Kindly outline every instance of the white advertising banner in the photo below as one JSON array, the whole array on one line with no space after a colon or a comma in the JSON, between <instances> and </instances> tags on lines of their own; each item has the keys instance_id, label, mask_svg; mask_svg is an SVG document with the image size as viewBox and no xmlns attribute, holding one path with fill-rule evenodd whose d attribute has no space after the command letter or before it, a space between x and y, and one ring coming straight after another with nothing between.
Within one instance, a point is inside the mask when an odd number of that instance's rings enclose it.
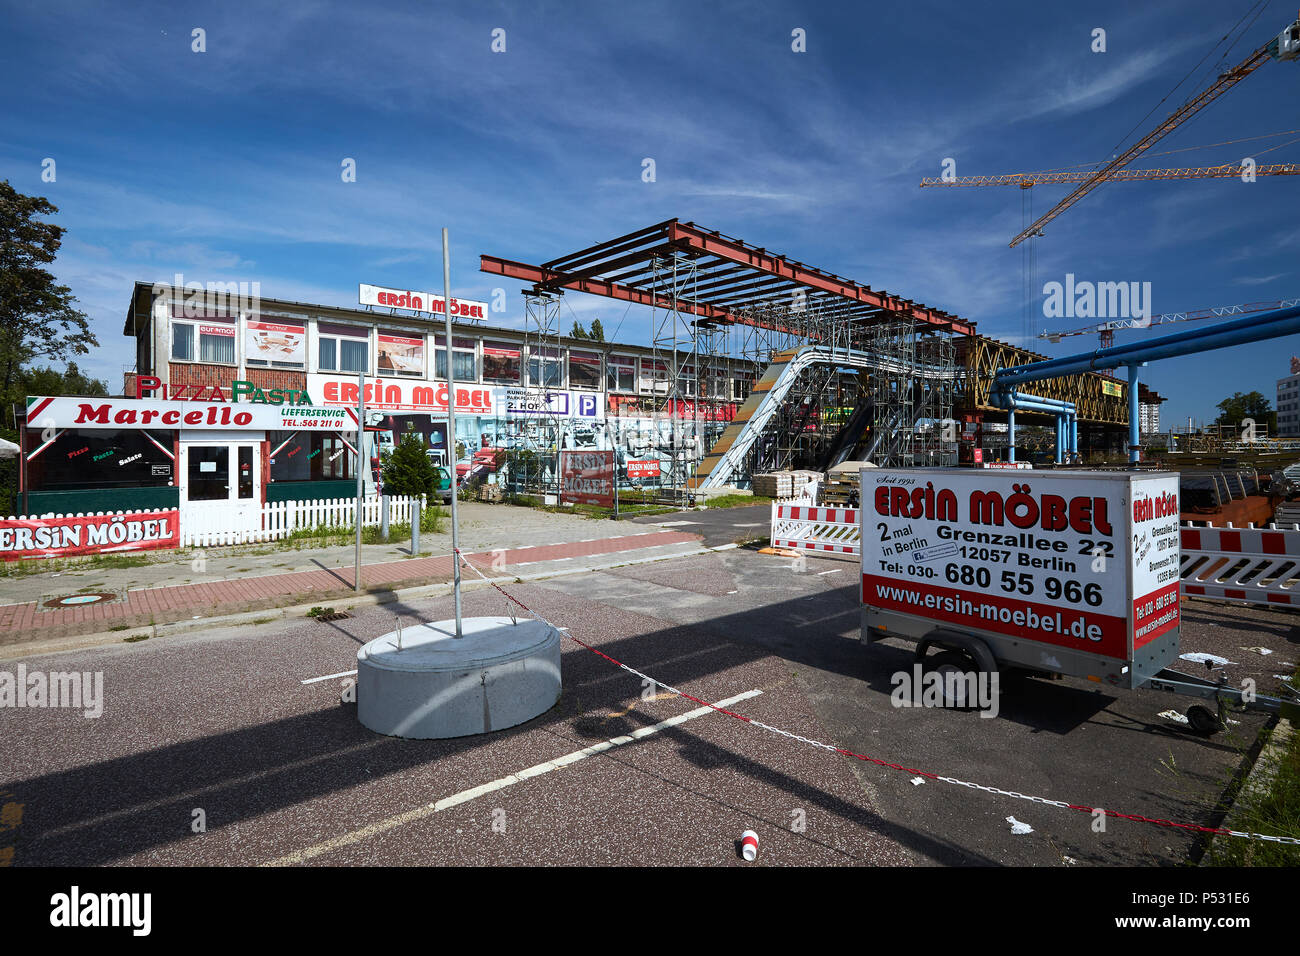
<instances>
[{"instance_id":1,"label":"white advertising banner","mask_svg":"<svg viewBox=\"0 0 1300 956\"><path fill-rule=\"evenodd\" d=\"M365 401L367 409L445 414L447 410L447 383L408 379L370 377L365 380ZM357 407L357 376L310 374L308 378L308 392L316 403L328 406ZM456 383L456 412L486 416L497 416L501 410L496 388L470 383Z\"/></svg>"},{"instance_id":2,"label":"white advertising banner","mask_svg":"<svg viewBox=\"0 0 1300 956\"><path fill-rule=\"evenodd\" d=\"M878 470L864 472L862 494L862 601L873 607L1124 660L1132 659L1132 651L1178 625L1179 544L1177 475L1088 474L1079 472L1027 473L972 470Z\"/></svg>"},{"instance_id":3,"label":"white advertising banner","mask_svg":"<svg viewBox=\"0 0 1300 956\"><path fill-rule=\"evenodd\" d=\"M306 356L306 328L300 325L270 322L250 319L246 322L245 343L245 358L250 361L273 363L278 362L304 364Z\"/></svg>"},{"instance_id":4,"label":"white advertising banner","mask_svg":"<svg viewBox=\"0 0 1300 956\"><path fill-rule=\"evenodd\" d=\"M604 419L604 403L600 393L536 388L506 388L500 388L506 416L512 417Z\"/></svg>"},{"instance_id":5,"label":"white advertising banner","mask_svg":"<svg viewBox=\"0 0 1300 956\"><path fill-rule=\"evenodd\" d=\"M427 292L396 289L359 284L359 304L402 309L434 315L444 315L446 311L444 297ZM451 302L451 317L474 321L481 321L487 319L488 303L462 299L453 296Z\"/></svg>"}]
</instances>

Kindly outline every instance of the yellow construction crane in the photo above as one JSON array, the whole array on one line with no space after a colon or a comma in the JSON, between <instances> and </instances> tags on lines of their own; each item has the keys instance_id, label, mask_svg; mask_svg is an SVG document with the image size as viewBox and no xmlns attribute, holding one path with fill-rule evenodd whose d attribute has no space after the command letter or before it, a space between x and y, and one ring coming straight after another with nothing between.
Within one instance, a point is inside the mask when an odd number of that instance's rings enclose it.
<instances>
[{"instance_id":1,"label":"yellow construction crane","mask_svg":"<svg viewBox=\"0 0 1300 956\"><path fill-rule=\"evenodd\" d=\"M1118 170L1108 178L1112 181L1191 179L1204 178L1236 178L1244 175L1263 176L1283 176L1300 175L1300 163L1258 165L1248 169L1236 164L1200 167ZM921 187L959 187L1017 185L1026 189L1038 184L1083 183L1095 176L1096 172L1082 171L1067 172L1015 173L998 175L954 177L946 180L942 177L922 178Z\"/></svg>"},{"instance_id":2,"label":"yellow construction crane","mask_svg":"<svg viewBox=\"0 0 1300 956\"><path fill-rule=\"evenodd\" d=\"M1050 174L1061 178L1052 178L1039 174L1013 174L1009 176L963 177L967 182L924 180L921 185L1001 185L1020 184L1024 189L1037 183L1056 182L1079 182L1078 186L1049 210L1022 230L1008 245L1013 248L1032 236L1041 236L1043 226L1058 216L1104 182L1121 179L1223 178L1229 173L1204 173L1193 175L1193 170L1154 170L1134 171L1134 175L1124 175L1124 167L1270 59L1279 61L1300 59L1300 16L1274 38L1248 55L1243 61L1218 76L1212 84L1178 108L1157 127L1124 152L1109 161L1099 169L1086 173L1070 173ZM1263 175L1290 175L1290 172L1271 172ZM1233 167L1208 167L1203 169L1229 169ZM1242 169L1235 169L1232 175L1241 175ZM1026 176L1032 177L1033 182L1026 182ZM1170 175L1150 175L1163 172Z\"/></svg>"}]
</instances>

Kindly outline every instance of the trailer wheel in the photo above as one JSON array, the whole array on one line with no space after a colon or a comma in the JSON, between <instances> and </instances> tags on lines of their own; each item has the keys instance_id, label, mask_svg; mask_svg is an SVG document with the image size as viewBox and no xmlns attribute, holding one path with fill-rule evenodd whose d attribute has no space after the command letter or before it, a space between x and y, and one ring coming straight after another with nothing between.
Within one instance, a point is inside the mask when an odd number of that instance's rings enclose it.
<instances>
[{"instance_id":1,"label":"trailer wheel","mask_svg":"<svg viewBox=\"0 0 1300 956\"><path fill-rule=\"evenodd\" d=\"M945 706L953 709L968 710L976 706L978 700L968 700L965 692L968 686L968 675L973 675L977 681L980 673L979 666L964 652L948 650L925 658L923 663L926 671L938 674L941 679L941 697ZM953 675L953 681L950 686L949 675ZM955 690L956 694L950 694L949 690Z\"/></svg>"},{"instance_id":2,"label":"trailer wheel","mask_svg":"<svg viewBox=\"0 0 1300 956\"><path fill-rule=\"evenodd\" d=\"M1198 733L1210 736L1226 728L1216 713L1199 704L1190 706L1186 713L1190 727Z\"/></svg>"}]
</instances>

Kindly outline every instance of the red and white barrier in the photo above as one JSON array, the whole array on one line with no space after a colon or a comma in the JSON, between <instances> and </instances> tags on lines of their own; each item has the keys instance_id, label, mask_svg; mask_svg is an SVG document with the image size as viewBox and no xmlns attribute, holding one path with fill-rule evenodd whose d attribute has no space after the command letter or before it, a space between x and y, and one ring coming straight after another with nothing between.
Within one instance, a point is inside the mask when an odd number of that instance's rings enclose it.
<instances>
[{"instance_id":1,"label":"red and white barrier","mask_svg":"<svg viewBox=\"0 0 1300 956\"><path fill-rule=\"evenodd\" d=\"M1184 596L1300 607L1300 530L1182 526L1181 535L1180 585ZM860 554L859 509L822 507L773 503L772 510L771 547L851 555Z\"/></svg>"},{"instance_id":2,"label":"red and white barrier","mask_svg":"<svg viewBox=\"0 0 1300 956\"><path fill-rule=\"evenodd\" d=\"M1268 605L1300 606L1300 530L1279 530L1252 528L1189 527L1181 528L1181 587L1184 596L1243 601Z\"/></svg>"},{"instance_id":3,"label":"red and white barrier","mask_svg":"<svg viewBox=\"0 0 1300 956\"><path fill-rule=\"evenodd\" d=\"M771 546L775 547L855 555L860 553L859 511L855 508L836 508L772 503Z\"/></svg>"}]
</instances>

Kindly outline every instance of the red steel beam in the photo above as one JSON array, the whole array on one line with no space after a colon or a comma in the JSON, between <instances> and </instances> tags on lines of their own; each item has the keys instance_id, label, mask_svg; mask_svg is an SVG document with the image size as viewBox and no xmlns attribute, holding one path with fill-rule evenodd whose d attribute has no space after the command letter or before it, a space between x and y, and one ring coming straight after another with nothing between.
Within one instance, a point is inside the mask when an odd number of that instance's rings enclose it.
<instances>
[{"instance_id":1,"label":"red steel beam","mask_svg":"<svg viewBox=\"0 0 1300 956\"><path fill-rule=\"evenodd\" d=\"M753 268L849 299L860 301L877 308L897 313L923 323L964 335L975 334L975 325L943 312L885 293L877 292L853 282L834 278L776 255L709 233L687 224L672 221L668 227L670 239L676 244L724 259L747 265Z\"/></svg>"},{"instance_id":2,"label":"red steel beam","mask_svg":"<svg viewBox=\"0 0 1300 956\"><path fill-rule=\"evenodd\" d=\"M665 296L657 296L599 278L581 278L567 281L564 274L553 270L482 254L480 267L481 271L539 285L558 286L569 289L657 308L672 309L672 303ZM692 303L678 299L677 310L691 313L704 318L718 319L790 334L799 334L797 330L788 328L778 323L759 322L751 318L709 305Z\"/></svg>"}]
</instances>

